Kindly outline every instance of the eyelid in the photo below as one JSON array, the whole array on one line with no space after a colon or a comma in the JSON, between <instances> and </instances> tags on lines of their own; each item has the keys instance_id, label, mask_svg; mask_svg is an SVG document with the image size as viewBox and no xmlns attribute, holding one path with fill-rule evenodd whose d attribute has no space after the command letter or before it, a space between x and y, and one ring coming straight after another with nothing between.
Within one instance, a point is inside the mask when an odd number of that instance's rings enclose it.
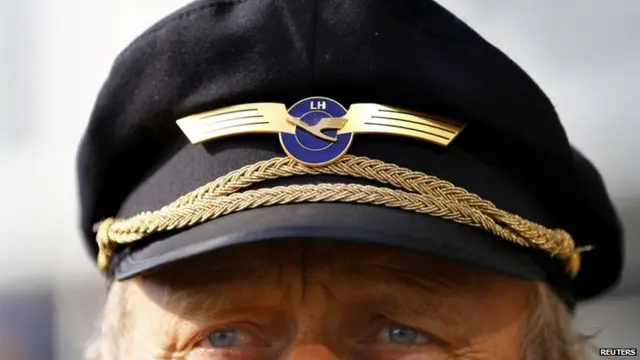
<instances>
[{"instance_id":1,"label":"eyelid","mask_svg":"<svg viewBox=\"0 0 640 360\"><path fill-rule=\"evenodd\" d=\"M415 332L419 336L424 337L424 343L412 344L395 344L390 341L388 342L393 345L412 347L418 346L422 346L428 344L434 344L435 337L421 330L415 328L408 325L397 323L393 323L384 327L379 331L378 336L379 338L384 337L389 335L388 332L392 326L404 327L408 330ZM385 331L387 332L385 335Z\"/></svg>"},{"instance_id":2,"label":"eyelid","mask_svg":"<svg viewBox=\"0 0 640 360\"><path fill-rule=\"evenodd\" d=\"M452 346L452 344L441 337L426 329L413 322L401 321L392 317L388 317L384 315L380 315L371 322L369 328L378 330L369 332L367 337L371 340L372 335L376 337L380 334L381 331L385 330L389 327L395 325L404 326L417 332L425 336L428 340L425 346L430 344L447 348Z\"/></svg>"},{"instance_id":3,"label":"eyelid","mask_svg":"<svg viewBox=\"0 0 640 360\"><path fill-rule=\"evenodd\" d=\"M225 348L216 348L209 346L198 346L203 342L207 341L207 337L214 333L227 330L233 330L246 335L250 338L248 345L242 345L238 347L253 346L262 343L261 345L269 343L264 340L264 337L259 335L260 331L260 326L251 323L243 322L238 322L234 323L230 323L219 325L200 331L191 342L191 345L187 348L191 351L198 349L205 350L213 350L218 351L233 350L235 347Z\"/></svg>"}]
</instances>

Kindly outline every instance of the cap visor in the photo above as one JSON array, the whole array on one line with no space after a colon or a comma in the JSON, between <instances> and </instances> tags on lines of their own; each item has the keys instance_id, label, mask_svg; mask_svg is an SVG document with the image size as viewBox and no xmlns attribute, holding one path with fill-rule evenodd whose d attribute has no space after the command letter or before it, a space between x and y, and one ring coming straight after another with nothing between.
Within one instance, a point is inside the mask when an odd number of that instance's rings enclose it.
<instances>
[{"instance_id":1,"label":"cap visor","mask_svg":"<svg viewBox=\"0 0 640 360\"><path fill-rule=\"evenodd\" d=\"M531 280L544 278L545 272L527 255L526 250L479 229L430 216L402 210L370 205L339 203L312 203L306 204L284 205L248 210L228 215L174 234L166 234L164 239L131 248L120 254L112 269L117 280L124 280L175 262L215 250L235 245L288 238L301 239L328 239L394 246L428 253L445 258L464 262L508 275Z\"/></svg>"}]
</instances>

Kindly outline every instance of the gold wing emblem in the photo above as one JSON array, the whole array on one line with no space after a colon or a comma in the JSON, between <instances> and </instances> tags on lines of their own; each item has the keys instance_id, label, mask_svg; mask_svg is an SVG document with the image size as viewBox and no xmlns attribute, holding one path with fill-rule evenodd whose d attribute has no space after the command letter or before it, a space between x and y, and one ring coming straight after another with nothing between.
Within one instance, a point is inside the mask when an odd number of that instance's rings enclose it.
<instances>
[{"instance_id":1,"label":"gold wing emblem","mask_svg":"<svg viewBox=\"0 0 640 360\"><path fill-rule=\"evenodd\" d=\"M290 117L284 104L276 103L255 103L232 106L193 115L177 120L178 125L192 143L196 144L223 137L251 133L278 133L282 132L295 133L295 125L286 120Z\"/></svg>"},{"instance_id":2,"label":"gold wing emblem","mask_svg":"<svg viewBox=\"0 0 640 360\"><path fill-rule=\"evenodd\" d=\"M431 142L446 147L464 129L465 125L454 121L425 114L377 104L353 104L345 115L346 125L339 130L338 134L348 133L361 134L386 134L410 137Z\"/></svg>"},{"instance_id":3,"label":"gold wing emblem","mask_svg":"<svg viewBox=\"0 0 640 360\"><path fill-rule=\"evenodd\" d=\"M337 135L348 133L361 134L386 134L410 137L431 142L443 146L447 146L464 129L465 125L454 121L425 114L377 104L353 104L343 117L330 117L321 119L316 125L310 125L297 118L290 116L285 105L280 103L254 103L226 107L216 110L197 114L186 117L177 121L178 125L192 143L196 144L222 137L251 133L289 133L294 134L296 127L300 127L318 138L334 142L338 139L321 132L330 129L338 129Z\"/></svg>"}]
</instances>

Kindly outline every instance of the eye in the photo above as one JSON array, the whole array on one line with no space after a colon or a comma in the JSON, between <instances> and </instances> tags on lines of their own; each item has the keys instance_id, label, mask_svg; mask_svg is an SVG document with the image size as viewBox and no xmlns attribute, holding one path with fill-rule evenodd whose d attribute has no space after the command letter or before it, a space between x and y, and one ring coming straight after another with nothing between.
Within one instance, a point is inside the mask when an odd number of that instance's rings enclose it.
<instances>
[{"instance_id":1,"label":"eye","mask_svg":"<svg viewBox=\"0 0 640 360\"><path fill-rule=\"evenodd\" d=\"M401 324L393 324L383 329L378 338L381 341L393 344L408 346L413 346L426 344L430 342L430 337L415 329Z\"/></svg>"},{"instance_id":2,"label":"eye","mask_svg":"<svg viewBox=\"0 0 640 360\"><path fill-rule=\"evenodd\" d=\"M202 347L213 348L225 348L240 347L248 345L251 341L250 336L244 332L240 331L236 329L223 329L212 332L205 336L201 343Z\"/></svg>"}]
</instances>

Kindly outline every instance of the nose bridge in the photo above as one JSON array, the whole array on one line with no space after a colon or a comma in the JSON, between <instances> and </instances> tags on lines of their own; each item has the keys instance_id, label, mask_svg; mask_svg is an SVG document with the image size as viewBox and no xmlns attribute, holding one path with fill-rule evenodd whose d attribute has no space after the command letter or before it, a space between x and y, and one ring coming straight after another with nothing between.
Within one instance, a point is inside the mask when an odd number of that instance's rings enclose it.
<instances>
[{"instance_id":1,"label":"nose bridge","mask_svg":"<svg viewBox=\"0 0 640 360\"><path fill-rule=\"evenodd\" d=\"M340 330L340 326L342 309L333 300L327 288L330 281L326 277L326 268L321 267L314 269L315 277L306 281L306 296L300 304L297 314L297 324L296 341L293 342L290 360L314 359L323 360L344 360L348 359L343 354L346 346L343 342L344 338Z\"/></svg>"},{"instance_id":2,"label":"nose bridge","mask_svg":"<svg viewBox=\"0 0 640 360\"><path fill-rule=\"evenodd\" d=\"M295 253L296 262L290 263L287 272L290 276L287 281L293 291L288 292L295 332L287 352L283 359L294 360L316 359L321 360L347 360L341 355L344 345L340 341L338 326L341 310L334 302L329 290L332 284L332 278L330 268L331 257L330 244L323 242L312 241L298 244Z\"/></svg>"},{"instance_id":3,"label":"nose bridge","mask_svg":"<svg viewBox=\"0 0 640 360\"><path fill-rule=\"evenodd\" d=\"M288 356L282 360L349 360L345 357L340 357L333 349L326 345L322 344L317 344L302 343L298 344L294 344Z\"/></svg>"},{"instance_id":4,"label":"nose bridge","mask_svg":"<svg viewBox=\"0 0 640 360\"><path fill-rule=\"evenodd\" d=\"M338 315L330 304L326 296L320 288L322 287L316 285L311 287L304 302L300 304L296 312L295 319L295 333L289 347L288 356L283 357L283 360L346 360L349 358L344 355L347 345L341 341L343 338L337 325L339 321L335 321Z\"/></svg>"}]
</instances>

